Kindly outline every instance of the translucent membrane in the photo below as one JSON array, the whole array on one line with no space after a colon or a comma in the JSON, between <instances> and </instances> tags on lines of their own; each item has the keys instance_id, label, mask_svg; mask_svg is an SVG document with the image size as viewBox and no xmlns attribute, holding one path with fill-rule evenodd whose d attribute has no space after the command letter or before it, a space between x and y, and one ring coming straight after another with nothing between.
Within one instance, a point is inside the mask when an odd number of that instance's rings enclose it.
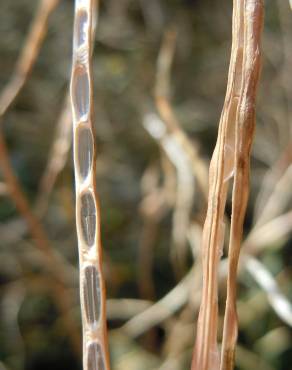
<instances>
[{"instance_id":1,"label":"translucent membrane","mask_svg":"<svg viewBox=\"0 0 292 370\"><path fill-rule=\"evenodd\" d=\"M84 10L80 10L77 15L76 20L75 37L76 47L78 48L86 43L87 34L86 32L88 25L88 16L86 11Z\"/></svg>"},{"instance_id":2,"label":"translucent membrane","mask_svg":"<svg viewBox=\"0 0 292 370\"><path fill-rule=\"evenodd\" d=\"M84 278L83 287L84 301L86 316L88 323L92 325L97 324L100 314L100 306L101 302L100 291L99 276L96 267L92 266L86 266L84 273Z\"/></svg>"},{"instance_id":3,"label":"translucent membrane","mask_svg":"<svg viewBox=\"0 0 292 370\"><path fill-rule=\"evenodd\" d=\"M77 132L77 140L78 160L78 164L79 172L82 178L85 179L88 175L91 169L93 156L93 138L91 132L89 128L83 127L84 128L79 128Z\"/></svg>"},{"instance_id":4,"label":"translucent membrane","mask_svg":"<svg viewBox=\"0 0 292 370\"><path fill-rule=\"evenodd\" d=\"M88 349L87 362L87 366L88 370L105 370L105 367L103 359L100 345L96 342L93 342L89 344Z\"/></svg>"},{"instance_id":5,"label":"translucent membrane","mask_svg":"<svg viewBox=\"0 0 292 370\"><path fill-rule=\"evenodd\" d=\"M74 110L77 121L83 121L87 120L89 113L90 88L89 81L89 77L87 71L85 67L80 64L76 69L73 78L73 91L72 91Z\"/></svg>"},{"instance_id":6,"label":"translucent membrane","mask_svg":"<svg viewBox=\"0 0 292 370\"><path fill-rule=\"evenodd\" d=\"M83 194L81 197L81 225L83 238L88 246L91 247L94 243L95 239L96 225L96 210L93 196L90 192Z\"/></svg>"}]
</instances>

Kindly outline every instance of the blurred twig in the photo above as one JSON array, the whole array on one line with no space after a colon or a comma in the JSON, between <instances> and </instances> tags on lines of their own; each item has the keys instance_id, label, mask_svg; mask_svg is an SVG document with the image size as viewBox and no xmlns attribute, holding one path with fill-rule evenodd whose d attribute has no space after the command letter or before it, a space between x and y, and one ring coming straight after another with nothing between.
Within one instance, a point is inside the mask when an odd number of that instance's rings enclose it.
<instances>
[{"instance_id":1,"label":"blurred twig","mask_svg":"<svg viewBox=\"0 0 292 370\"><path fill-rule=\"evenodd\" d=\"M121 328L124 332L133 337L137 337L157 324L164 320L171 315L181 308L188 298L188 290L189 284L193 279L193 270L191 270L182 280L179 284L160 300L144 311L135 316L127 322Z\"/></svg>"},{"instance_id":2,"label":"blurred twig","mask_svg":"<svg viewBox=\"0 0 292 370\"><path fill-rule=\"evenodd\" d=\"M35 17L31 25L30 30L21 53L19 57L12 77L0 95L0 119L1 119L13 102L23 87L33 67L38 55L43 40L46 34L48 18L57 5L60 0L41 0Z\"/></svg>"},{"instance_id":3,"label":"blurred twig","mask_svg":"<svg viewBox=\"0 0 292 370\"><path fill-rule=\"evenodd\" d=\"M60 259L54 252L50 244L47 236L41 224L32 212L28 201L24 193L11 165L2 131L0 128L0 168L1 166L3 176L9 189L9 194L16 206L19 212L26 221L30 232L38 249L40 250L45 258L47 269L60 281L55 285L54 294L55 302L57 306L66 318L67 325L66 326L74 347L77 353L80 351L79 338L79 334L74 323L67 314L69 309L71 306L71 299L65 285L66 279L66 272Z\"/></svg>"},{"instance_id":4,"label":"blurred twig","mask_svg":"<svg viewBox=\"0 0 292 370\"><path fill-rule=\"evenodd\" d=\"M245 261L247 271L251 274L259 285L266 293L269 301L271 305L280 318L285 322L292 328L292 305L279 289L278 285L272 275L265 267L265 266L256 259L252 257L248 257Z\"/></svg>"},{"instance_id":5,"label":"blurred twig","mask_svg":"<svg viewBox=\"0 0 292 370\"><path fill-rule=\"evenodd\" d=\"M282 200L282 196L286 199L290 196L290 192L289 183L291 176L292 150L292 142L289 143L282 152L278 159L272 167L268 169L263 179L259 193L256 200L254 219L255 224L258 226L263 223L270 218L276 215L279 209L279 204L281 209L286 202ZM268 207L272 207L272 214L266 214ZM284 187L284 195L282 191L283 186ZM287 186L284 185L288 182Z\"/></svg>"},{"instance_id":6,"label":"blurred twig","mask_svg":"<svg viewBox=\"0 0 292 370\"><path fill-rule=\"evenodd\" d=\"M194 142L190 142L188 137L181 128L171 104L169 100L170 88L170 70L174 54L176 42L176 31L172 30L169 30L165 32L157 62L156 80L155 91L155 100L157 109L168 130L174 137L178 145L180 145L188 157L193 167L194 174L197 178L198 184L203 195L206 199L208 194L207 171L206 166L200 157L198 145Z\"/></svg>"},{"instance_id":7,"label":"blurred twig","mask_svg":"<svg viewBox=\"0 0 292 370\"><path fill-rule=\"evenodd\" d=\"M177 175L176 201L173 218L173 225L172 232L174 245L177 249L174 267L175 266L177 269L177 262L180 262L180 270L182 270L185 263L185 245L187 237L187 231L189 226L191 210L193 205L194 189L194 175L193 177L191 162L183 147L178 143L173 134L167 132L164 122L155 114L147 114L144 118L143 124L145 128L153 138L157 140L165 152L169 160L175 167Z\"/></svg>"},{"instance_id":8,"label":"blurred twig","mask_svg":"<svg viewBox=\"0 0 292 370\"><path fill-rule=\"evenodd\" d=\"M38 194L35 205L35 210L39 217L43 215L47 207L50 196L58 175L62 170L66 163L72 139L72 123L71 110L69 96L66 96L62 111L57 123L57 126L53 143L48 159L48 161L40 182Z\"/></svg>"}]
</instances>

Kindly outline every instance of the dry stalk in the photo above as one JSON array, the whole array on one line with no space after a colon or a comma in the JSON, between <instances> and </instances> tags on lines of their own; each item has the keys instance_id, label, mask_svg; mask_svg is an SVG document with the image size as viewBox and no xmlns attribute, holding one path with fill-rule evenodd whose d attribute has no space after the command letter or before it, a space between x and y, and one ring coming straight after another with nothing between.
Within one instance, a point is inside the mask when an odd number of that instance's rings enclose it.
<instances>
[{"instance_id":1,"label":"dry stalk","mask_svg":"<svg viewBox=\"0 0 292 370\"><path fill-rule=\"evenodd\" d=\"M162 217L164 216L167 209L165 202L165 189L159 187L158 182L158 170L155 166L150 166L143 175L141 182L141 187L144 194L139 208L143 224L139 244L138 262L137 264L138 284L141 298L146 299L153 299L155 296L155 286L152 275L154 255L154 248L159 229L158 224Z\"/></svg>"},{"instance_id":2,"label":"dry stalk","mask_svg":"<svg viewBox=\"0 0 292 370\"><path fill-rule=\"evenodd\" d=\"M258 284L266 293L270 304L279 317L287 324L292 328L292 305L289 301L283 294L278 286L277 282L273 276L263 264L255 258L251 257L247 257L245 260L245 265L247 270L254 279Z\"/></svg>"},{"instance_id":3,"label":"dry stalk","mask_svg":"<svg viewBox=\"0 0 292 370\"><path fill-rule=\"evenodd\" d=\"M41 0L35 17L31 25L30 31L28 35L23 48L16 65L12 78L6 86L0 96L0 118L4 115L15 99L24 85L33 66L37 58L41 45L46 33L48 20L49 16L58 4L59 0Z\"/></svg>"},{"instance_id":4,"label":"dry stalk","mask_svg":"<svg viewBox=\"0 0 292 370\"><path fill-rule=\"evenodd\" d=\"M244 249L246 253L253 254L259 253L270 245L272 245L278 240L285 240L292 230L292 211L287 211L289 212L283 214L268 221L265 224L258 227L254 227L252 231L249 234L244 243Z\"/></svg>"},{"instance_id":5,"label":"dry stalk","mask_svg":"<svg viewBox=\"0 0 292 370\"><path fill-rule=\"evenodd\" d=\"M110 370L107 339L105 295L105 286L102 269L102 251L100 235L100 213L96 190L96 176L95 161L96 157L93 127L93 100L92 63L91 58L93 47L95 4L94 0L75 0L75 16L73 50L73 63L71 81L71 96L73 119L74 149L74 159L76 194L76 222L78 241L80 269L80 291L83 333L83 370Z\"/></svg>"},{"instance_id":6,"label":"dry stalk","mask_svg":"<svg viewBox=\"0 0 292 370\"><path fill-rule=\"evenodd\" d=\"M71 113L71 105L69 96L66 96L65 102L59 119L57 125L55 136L46 167L40 181L39 189L35 207L36 212L41 218L44 214L48 204L50 195L59 174L65 166L71 145L72 133L72 126L71 122L72 118Z\"/></svg>"},{"instance_id":7,"label":"dry stalk","mask_svg":"<svg viewBox=\"0 0 292 370\"><path fill-rule=\"evenodd\" d=\"M157 324L171 316L180 309L185 303L188 299L189 295L188 289L191 283L194 279L194 268L192 268L184 278L170 291L163 297L158 301L151 306L135 316L125 323L121 328L126 334L132 337L137 337L153 327ZM199 286L199 280L198 282L198 288Z\"/></svg>"},{"instance_id":8,"label":"dry stalk","mask_svg":"<svg viewBox=\"0 0 292 370\"><path fill-rule=\"evenodd\" d=\"M28 201L24 193L11 165L4 137L0 126L0 162L2 173L6 183L8 192L15 204L19 212L26 222L33 238L36 246L42 253L45 258L45 264L50 273L56 278L57 282L53 284L53 296L56 305L64 318L65 325L74 349L76 353L80 353L79 334L75 324L68 313L72 303L72 299L65 285L67 280L67 277L62 268L62 262L51 246L46 233L41 224L32 212ZM14 73L12 78L4 89L0 97L0 120L7 111L23 87L32 68L36 60L43 40L46 33L48 18L57 5L60 0L42 0L40 4L21 54L17 62Z\"/></svg>"},{"instance_id":9,"label":"dry stalk","mask_svg":"<svg viewBox=\"0 0 292 370\"><path fill-rule=\"evenodd\" d=\"M228 185L228 180L232 177L234 169L235 119L238 106L238 98L241 84L242 64L242 33L243 29L242 20L242 14L243 2L234 0L233 25L233 34L231 55L226 95L224 105L219 124L218 138L211 162L209 173L209 190L207 214L203 230L202 245L203 271L203 284L202 297L197 328L197 334L192 365L192 370L211 370L219 369L220 360L217 345L218 294L217 293L218 285L217 278L219 260L221 256L224 237L224 215Z\"/></svg>"},{"instance_id":10,"label":"dry stalk","mask_svg":"<svg viewBox=\"0 0 292 370\"><path fill-rule=\"evenodd\" d=\"M170 87L170 71L175 49L176 41L176 32L173 30L169 30L165 32L157 62L155 94L155 101L157 109L161 118L164 122L170 135L173 135L174 139L184 152L191 162L194 175L198 182L199 187L205 199L207 199L207 189L208 189L206 164L202 160L199 153L199 149L196 143L191 142L186 134L181 128L169 99Z\"/></svg>"},{"instance_id":11,"label":"dry stalk","mask_svg":"<svg viewBox=\"0 0 292 370\"><path fill-rule=\"evenodd\" d=\"M229 254L228 258L229 262L227 284L227 295L224 322L221 365L221 370L232 370L234 367L234 356L237 337L238 327L236 307L236 289L237 271L243 228L243 224L247 206L249 190L250 155L252 142L255 128L255 103L261 63L260 45L261 35L263 24L263 0L245 0L243 13L244 35L243 61L242 84L240 94L239 107L236 119L235 158L234 173L234 179L232 197L232 214L229 247Z\"/></svg>"},{"instance_id":12,"label":"dry stalk","mask_svg":"<svg viewBox=\"0 0 292 370\"><path fill-rule=\"evenodd\" d=\"M191 213L195 191L195 179L204 200L207 201L208 178L207 171L207 167L204 162L200 157L199 148L196 142L191 142L187 135L180 126L169 98L170 92L170 86L171 66L173 61L177 36L175 29L169 29L164 34L157 61L155 93L155 99L156 107L162 121L157 118L155 123L154 115L151 117L153 122L151 125L150 115L147 116L148 125L144 125L152 136L159 140L161 145L168 157L175 167L177 176L176 199L173 216L173 221L172 236L174 247L173 253L175 269L179 276L185 268L186 256L186 237L190 222Z\"/></svg>"},{"instance_id":13,"label":"dry stalk","mask_svg":"<svg viewBox=\"0 0 292 370\"><path fill-rule=\"evenodd\" d=\"M261 187L258 194L255 206L255 216L254 214L255 228L261 225L274 216L279 210L284 203L288 204L288 199L291 194L285 185L283 188L283 181L288 183L287 186L289 188L289 182L291 182L292 144L291 140L280 155L278 160L273 165L266 173L263 179ZM281 191L287 191L287 196L284 195L284 200L282 199L283 193L281 195ZM267 208L268 204L273 212L267 212ZM280 203L280 207L279 207L278 203Z\"/></svg>"},{"instance_id":14,"label":"dry stalk","mask_svg":"<svg viewBox=\"0 0 292 370\"><path fill-rule=\"evenodd\" d=\"M15 204L18 211L27 224L36 246L41 252L44 257L45 263L48 270L56 279L56 284L53 282L53 296L56 305L64 318L67 331L73 347L76 353L80 353L79 338L79 334L76 325L72 320L68 313L72 305L72 300L69 291L66 289L67 277L62 265L62 261L54 251L48 239L48 237L42 225L35 216L32 211L25 195L11 165L1 127L0 129L0 167L8 189L9 195Z\"/></svg>"},{"instance_id":15,"label":"dry stalk","mask_svg":"<svg viewBox=\"0 0 292 370\"><path fill-rule=\"evenodd\" d=\"M254 278L267 293L271 302L273 299L273 308L278 316L290 325L291 320L288 311L291 312L290 308L291 304L285 296L281 293L276 281L273 281L273 292L271 288L271 283L261 276L251 268L250 260L256 260L252 256L257 254L267 243L276 244L287 237L291 233L292 227L292 210L288 213L283 215L252 231L246 240L242 244L244 254L240 268L245 268ZM128 335L135 337L140 335L171 316L185 305L189 299L192 299L192 304L195 309L199 305L200 283L198 276L197 266L193 266L190 272L169 292L157 302L138 313L122 326L122 329L126 331ZM227 258L220 262L219 271L219 281L225 280L227 273ZM280 307L284 301L286 311L283 315L283 305ZM269 274L269 280L271 281L270 273L265 269L265 275ZM262 242L263 235L268 235ZM260 263L262 271L265 267ZM280 302L275 305L274 302ZM271 232L267 233L268 229Z\"/></svg>"},{"instance_id":16,"label":"dry stalk","mask_svg":"<svg viewBox=\"0 0 292 370\"><path fill-rule=\"evenodd\" d=\"M194 177L192 169L192 162L180 142L177 141L175 134L169 132L164 122L157 115L148 113L144 116L143 125L148 132L159 144L165 153L170 162L175 167L177 180L175 205L173 219L172 237L175 248L173 252L176 258L174 259L176 270L181 271L185 265L187 233L190 223L191 212L194 196Z\"/></svg>"}]
</instances>

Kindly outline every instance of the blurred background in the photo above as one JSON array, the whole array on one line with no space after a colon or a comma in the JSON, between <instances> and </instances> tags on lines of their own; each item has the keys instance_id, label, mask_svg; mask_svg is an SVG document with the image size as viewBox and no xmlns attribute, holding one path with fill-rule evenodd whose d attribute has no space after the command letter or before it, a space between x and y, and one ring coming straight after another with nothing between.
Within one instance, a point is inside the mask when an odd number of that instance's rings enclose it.
<instances>
[{"instance_id":1,"label":"blurred background","mask_svg":"<svg viewBox=\"0 0 292 370\"><path fill-rule=\"evenodd\" d=\"M223 0L108 0L101 2L93 62L94 78L95 123L97 146L97 187L100 199L105 274L106 278L112 367L116 370L186 370L190 366L200 294L200 237L206 209L207 170L216 139L219 119L225 93L231 42L232 1ZM78 262L74 202L74 182L71 141L71 119L67 99L68 85L71 69L73 10L73 1L0 0L0 312L0 370L81 369L80 317L78 283ZM259 90L256 133L251 162L251 191L244 232L244 243L238 282L239 335L236 370L290 370L292 361L291 330L292 321L291 248L292 214L291 210L292 160L291 130L292 116L292 13L288 0L265 0L265 26L263 36L263 67ZM224 252L220 269L219 300L221 329L224 310L226 265ZM41 37L23 52L33 22L43 29ZM227 205L227 220L231 210L229 197ZM55 269L63 278L62 283L56 278Z\"/></svg>"}]
</instances>

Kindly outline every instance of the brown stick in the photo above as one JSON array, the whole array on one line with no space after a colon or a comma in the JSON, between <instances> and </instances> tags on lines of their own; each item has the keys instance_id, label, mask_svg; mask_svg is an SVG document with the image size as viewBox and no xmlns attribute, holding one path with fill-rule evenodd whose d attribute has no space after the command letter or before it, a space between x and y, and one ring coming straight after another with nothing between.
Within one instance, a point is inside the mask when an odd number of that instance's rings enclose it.
<instances>
[{"instance_id":1,"label":"brown stick","mask_svg":"<svg viewBox=\"0 0 292 370\"><path fill-rule=\"evenodd\" d=\"M61 313L66 320L65 324L74 349L78 354L80 351L79 338L79 334L75 324L69 317L68 313L71 308L72 300L68 291L65 286L67 279L65 272L62 267L62 263L58 257L53 251L53 249L48 240L46 233L41 224L32 212L27 199L21 188L21 187L11 165L2 131L0 128L0 165L10 196L14 202L18 211L27 223L28 227L33 238L36 246L42 253L45 258L46 266L49 272L57 279L57 283L54 284L53 295L55 302Z\"/></svg>"},{"instance_id":2,"label":"brown stick","mask_svg":"<svg viewBox=\"0 0 292 370\"><path fill-rule=\"evenodd\" d=\"M4 115L19 93L24 85L30 73L37 58L41 45L46 33L48 18L57 5L60 0L41 0L36 14L32 24L23 49L20 55L15 68L12 78L5 87L0 96L0 118Z\"/></svg>"},{"instance_id":3,"label":"brown stick","mask_svg":"<svg viewBox=\"0 0 292 370\"><path fill-rule=\"evenodd\" d=\"M75 0L75 16L73 50L73 61L71 81L71 97L73 118L75 183L76 197L76 224L78 241L80 272L80 292L83 335L83 370L97 369L110 370L108 347L106 315L106 297L104 277L102 269L102 250L100 232L100 211L96 188L96 147L94 133L92 62L94 28L94 20L96 15L95 0Z\"/></svg>"},{"instance_id":4,"label":"brown stick","mask_svg":"<svg viewBox=\"0 0 292 370\"><path fill-rule=\"evenodd\" d=\"M43 216L47 208L50 196L59 173L61 172L65 165L68 157L69 150L71 146L72 138L72 123L71 106L69 97L67 94L62 111L57 123L55 136L44 173L41 178L37 197L35 207L36 214L40 217Z\"/></svg>"},{"instance_id":5,"label":"brown stick","mask_svg":"<svg viewBox=\"0 0 292 370\"><path fill-rule=\"evenodd\" d=\"M181 127L177 119L169 98L170 88L170 70L174 54L176 42L176 32L171 29L165 32L157 62L156 82L155 89L155 104L161 118L166 125L169 132L174 135L174 137L178 144L181 145L186 154L189 158L192 164L192 170L198 182L199 187L204 199L207 199L208 188L207 177L207 171L206 166L200 156L198 144L191 141Z\"/></svg>"},{"instance_id":6,"label":"brown stick","mask_svg":"<svg viewBox=\"0 0 292 370\"><path fill-rule=\"evenodd\" d=\"M232 177L234 165L235 119L238 106L238 97L241 84L242 56L242 39L241 35L242 25L241 10L242 2L235 0L234 3L233 26L233 37L226 96L219 124L219 128L217 141L210 165L209 176L209 190L207 214L203 231L202 246L203 268L203 283L202 296L197 328L197 333L192 366L192 370L203 370L218 369L220 361L217 346L217 326L218 312L217 293L218 285L217 278L219 260L221 255L224 238L224 216L226 197L228 186L228 180Z\"/></svg>"},{"instance_id":7,"label":"brown stick","mask_svg":"<svg viewBox=\"0 0 292 370\"><path fill-rule=\"evenodd\" d=\"M232 215L229 248L229 260L227 286L227 295L222 348L221 370L232 370L234 367L234 358L238 327L236 307L236 287L238 262L243 229L243 224L247 205L249 190L250 154L255 126L255 103L260 71L260 43L263 21L263 4L262 0L244 0L244 36L243 65L243 75L237 119L235 151L235 171L232 198Z\"/></svg>"}]
</instances>

